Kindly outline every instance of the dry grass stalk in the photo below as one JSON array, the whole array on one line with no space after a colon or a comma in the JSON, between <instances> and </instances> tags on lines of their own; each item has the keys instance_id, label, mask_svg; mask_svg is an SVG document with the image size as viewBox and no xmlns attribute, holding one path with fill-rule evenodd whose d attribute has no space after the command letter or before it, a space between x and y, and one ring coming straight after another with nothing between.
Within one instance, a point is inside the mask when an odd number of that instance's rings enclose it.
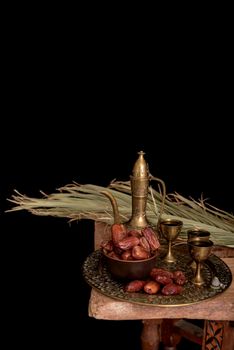
<instances>
[{"instance_id":1,"label":"dry grass stalk","mask_svg":"<svg viewBox=\"0 0 234 350\"><path fill-rule=\"evenodd\" d=\"M131 191L130 182L113 181L108 188L91 184L81 185L74 182L58 189L58 192L47 195L41 191L42 198L31 198L16 191L12 198L8 200L15 205L7 212L22 210L26 210L35 215L61 217L67 218L71 221L86 219L105 222L111 224L113 221L113 214L111 205L109 201L101 192L105 190L111 191L117 201L122 222L128 220L131 216ZM183 221L183 231L181 235L182 239L186 240L186 230L193 228L201 228L210 231L212 239L216 244L234 246L234 215L207 204L203 198L198 201L186 198L177 193L167 195L164 211L162 218L177 218ZM147 205L147 215L148 219L153 225L157 225L160 205L162 198L161 193L150 187Z\"/></svg>"}]
</instances>

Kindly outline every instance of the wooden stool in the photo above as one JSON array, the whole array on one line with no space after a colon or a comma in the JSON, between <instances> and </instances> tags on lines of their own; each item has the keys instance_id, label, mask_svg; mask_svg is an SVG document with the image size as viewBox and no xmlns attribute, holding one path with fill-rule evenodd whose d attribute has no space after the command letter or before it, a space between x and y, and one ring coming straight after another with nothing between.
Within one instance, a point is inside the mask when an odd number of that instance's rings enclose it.
<instances>
[{"instance_id":1,"label":"wooden stool","mask_svg":"<svg viewBox=\"0 0 234 350\"><path fill-rule=\"evenodd\" d=\"M175 350L182 337L201 345L201 350L230 350L234 349L234 329L230 321L234 321L234 283L233 280L231 286L223 293L214 298L202 301L195 306L191 305L175 307L161 307L145 305L141 305L113 299L102 294L96 290L92 289L89 304L89 316L97 319L110 320L142 320L143 326L141 337L142 350L158 350L160 343L164 343L164 350ZM216 247L215 252L229 266L234 279L234 249L227 247ZM96 222L95 225L95 249L99 249L101 241L106 238L105 224ZM204 325L203 329L187 321L187 320L204 320Z\"/></svg>"}]
</instances>

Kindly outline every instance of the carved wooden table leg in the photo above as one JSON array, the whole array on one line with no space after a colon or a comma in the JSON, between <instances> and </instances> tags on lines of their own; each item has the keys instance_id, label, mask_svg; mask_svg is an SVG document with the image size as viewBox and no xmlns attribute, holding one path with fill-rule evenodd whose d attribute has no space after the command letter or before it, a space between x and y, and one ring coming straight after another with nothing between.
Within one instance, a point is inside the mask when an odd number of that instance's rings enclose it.
<instances>
[{"instance_id":1,"label":"carved wooden table leg","mask_svg":"<svg viewBox=\"0 0 234 350\"><path fill-rule=\"evenodd\" d=\"M152 319L148 320L143 320L143 329L141 335L141 340L142 350L157 350L159 349L160 339L161 338L160 331L160 327L162 320Z\"/></svg>"},{"instance_id":2,"label":"carved wooden table leg","mask_svg":"<svg viewBox=\"0 0 234 350\"><path fill-rule=\"evenodd\" d=\"M234 349L234 328L230 326L230 325L228 321L210 321L206 320L205 323L204 330L204 334L203 345L202 350L210 350L214 349L221 350L227 350Z\"/></svg>"}]
</instances>

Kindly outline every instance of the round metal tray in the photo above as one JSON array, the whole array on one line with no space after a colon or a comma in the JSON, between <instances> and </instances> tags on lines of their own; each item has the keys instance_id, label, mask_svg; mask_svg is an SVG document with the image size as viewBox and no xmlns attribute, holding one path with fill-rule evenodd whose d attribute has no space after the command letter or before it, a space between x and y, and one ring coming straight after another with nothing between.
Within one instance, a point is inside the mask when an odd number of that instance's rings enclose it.
<instances>
[{"instance_id":1,"label":"round metal tray","mask_svg":"<svg viewBox=\"0 0 234 350\"><path fill-rule=\"evenodd\" d=\"M107 265L100 249L95 251L87 257L83 265L83 274L84 278L89 285L105 295L120 300L140 304L155 306L181 306L196 303L216 296L225 291L230 285L232 281L232 275L228 266L219 258L212 254L203 265L202 274L206 282L203 286L198 287L191 282L195 271L190 266L191 258L188 252L187 245L184 244L180 246L174 247L173 252L177 259L176 263L165 263L162 258L165 253L165 248L160 248L159 255L156 263L156 267L164 268L171 271L182 270L186 276L187 282L183 287L183 291L180 295L166 296L159 293L155 295L150 295L143 292L132 293L124 291L124 287L127 282L114 279L108 270ZM216 275L221 283L219 287L213 288L211 284L212 280Z\"/></svg>"}]
</instances>

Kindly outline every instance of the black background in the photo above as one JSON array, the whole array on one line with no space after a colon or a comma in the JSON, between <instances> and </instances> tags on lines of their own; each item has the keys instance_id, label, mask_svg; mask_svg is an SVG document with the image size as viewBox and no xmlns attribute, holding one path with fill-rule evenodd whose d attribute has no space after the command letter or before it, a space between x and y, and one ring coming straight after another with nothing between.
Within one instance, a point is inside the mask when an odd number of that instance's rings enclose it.
<instances>
[{"instance_id":1,"label":"black background","mask_svg":"<svg viewBox=\"0 0 234 350\"><path fill-rule=\"evenodd\" d=\"M140 115L129 118L130 127L126 127L110 114L109 119L112 126L108 125L107 134L103 128L109 121L98 122L84 121L83 112L76 109L77 116L68 132L69 121L65 118L60 128L56 122L52 128L45 123L41 124L41 135L25 127L25 135L23 140L19 132L16 139L7 141L9 146L1 173L1 233L6 242L2 247L4 254L3 268L7 275L6 291L9 322L21 331L17 333L18 341L30 345L36 339L37 343L44 344L65 343L78 344L82 339L87 346L102 345L109 349L109 342L105 339L108 333L115 339L113 349L131 345L137 350L140 346L141 322L137 321L110 322L88 318L88 302L91 288L83 280L81 268L85 259L93 250L93 222L85 220L69 225L67 219L34 216L26 212L3 213L12 206L6 199L11 197L14 189L30 196L40 197L39 190L49 193L54 192L59 187L74 181L81 183L91 183L106 186L112 179L128 180L139 150L144 150L152 174L162 178L166 183L168 192L176 191L184 195L199 199L202 192L209 203L229 211L233 211L232 166L228 160L231 156L229 140L225 139L220 143L219 133L206 136L203 143L202 134L206 134L201 123L196 124L197 135L181 129L183 122L177 128L177 120L160 123L160 117L155 109L153 119L149 121L147 115ZM191 116L189 124L196 122ZM88 336L83 334L88 330Z\"/></svg>"},{"instance_id":2,"label":"black background","mask_svg":"<svg viewBox=\"0 0 234 350\"><path fill-rule=\"evenodd\" d=\"M40 196L39 189L50 194L60 187L73 181L107 186L113 179L128 180L139 150L143 150L151 173L165 181L168 192L176 192L199 199L202 194L213 205L233 213L233 134L230 117L233 113L232 97L227 82L229 53L222 47L225 64L207 52L194 58L193 46L188 44L186 57L174 50L173 58L159 50L156 56L142 38L138 37L139 42L131 40L131 48L118 42L108 41L109 50L105 51L107 42L101 42L93 31L85 40L81 33L74 43L62 35L49 36L40 32L31 34L28 26L24 31L14 30L7 41L4 56L2 88L1 167L0 175L1 228L4 282L6 314L5 324L7 329L14 329L14 336L9 339L29 347L33 344L73 344L84 340L87 348L95 345L105 348L139 348L140 321L109 322L88 318L88 304L90 289L82 278L81 268L85 259L93 250L93 222L85 220L69 225L67 219L34 216L26 212L4 213L12 205L6 200L12 196L14 189L30 196ZM112 338L111 345L106 338L110 333ZM138 53L141 46L141 59Z\"/></svg>"}]
</instances>

